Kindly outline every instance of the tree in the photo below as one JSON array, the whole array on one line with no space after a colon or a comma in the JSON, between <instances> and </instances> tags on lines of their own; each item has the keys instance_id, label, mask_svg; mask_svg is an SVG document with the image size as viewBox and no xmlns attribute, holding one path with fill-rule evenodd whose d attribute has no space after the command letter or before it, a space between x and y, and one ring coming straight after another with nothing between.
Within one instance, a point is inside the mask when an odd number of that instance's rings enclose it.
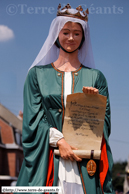
<instances>
[{"instance_id":1,"label":"tree","mask_svg":"<svg viewBox=\"0 0 129 194\"><path fill-rule=\"evenodd\" d=\"M114 164L112 172L112 176L114 189L120 191L118 192L123 191L123 185L125 174L125 168L127 164L127 161L122 162L120 161L115 163Z\"/></svg>"}]
</instances>

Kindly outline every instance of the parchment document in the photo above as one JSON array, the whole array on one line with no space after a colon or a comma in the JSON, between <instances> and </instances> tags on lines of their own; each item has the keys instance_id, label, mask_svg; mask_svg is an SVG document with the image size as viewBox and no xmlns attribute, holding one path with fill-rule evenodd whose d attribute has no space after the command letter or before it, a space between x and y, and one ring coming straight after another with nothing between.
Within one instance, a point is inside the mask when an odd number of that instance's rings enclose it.
<instances>
[{"instance_id":1,"label":"parchment document","mask_svg":"<svg viewBox=\"0 0 129 194\"><path fill-rule=\"evenodd\" d=\"M106 104L107 98L104 96L98 94L96 95L80 93L76 93L67 96L67 101L66 105L64 121L63 128L63 134L66 141L66 142L82 151L86 150L87 152L91 153L91 150L95 150L96 153L100 153L102 137L103 133L104 120L105 116Z\"/></svg>"}]
</instances>

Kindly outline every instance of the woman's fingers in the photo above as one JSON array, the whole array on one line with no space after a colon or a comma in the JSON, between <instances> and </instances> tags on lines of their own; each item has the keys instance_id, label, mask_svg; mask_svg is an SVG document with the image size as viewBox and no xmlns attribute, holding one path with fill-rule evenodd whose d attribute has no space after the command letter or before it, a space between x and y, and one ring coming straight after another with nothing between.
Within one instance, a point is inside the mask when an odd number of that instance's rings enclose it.
<instances>
[{"instance_id":1,"label":"woman's fingers","mask_svg":"<svg viewBox=\"0 0 129 194\"><path fill-rule=\"evenodd\" d=\"M79 162L83 160L80 158L75 154L74 154L73 150L68 156L68 160L69 158L72 162L73 161L75 160Z\"/></svg>"},{"instance_id":2,"label":"woman's fingers","mask_svg":"<svg viewBox=\"0 0 129 194\"><path fill-rule=\"evenodd\" d=\"M74 160L78 161L76 162L81 162L83 160L75 154L74 154L73 159L74 157Z\"/></svg>"},{"instance_id":3,"label":"woman's fingers","mask_svg":"<svg viewBox=\"0 0 129 194\"><path fill-rule=\"evenodd\" d=\"M73 157L70 156L68 159L69 159L73 162L74 161Z\"/></svg>"},{"instance_id":4,"label":"woman's fingers","mask_svg":"<svg viewBox=\"0 0 129 194\"><path fill-rule=\"evenodd\" d=\"M78 148L71 146L70 146L72 150L78 150Z\"/></svg>"},{"instance_id":5,"label":"woman's fingers","mask_svg":"<svg viewBox=\"0 0 129 194\"><path fill-rule=\"evenodd\" d=\"M94 90L95 94L99 94L99 90L97 89Z\"/></svg>"},{"instance_id":6,"label":"woman's fingers","mask_svg":"<svg viewBox=\"0 0 129 194\"><path fill-rule=\"evenodd\" d=\"M79 162L83 160L80 158L75 154L74 153L71 149L67 154L62 156L62 158L68 160L69 158L72 162L73 161L75 160Z\"/></svg>"},{"instance_id":7,"label":"woman's fingers","mask_svg":"<svg viewBox=\"0 0 129 194\"><path fill-rule=\"evenodd\" d=\"M91 87L84 87L83 85L82 91L86 94L98 94L99 92L99 90L95 88Z\"/></svg>"},{"instance_id":8,"label":"woman's fingers","mask_svg":"<svg viewBox=\"0 0 129 194\"><path fill-rule=\"evenodd\" d=\"M74 153L72 150L73 149L78 149L74 147L69 145L64 139L63 137L62 139L60 139L57 143L58 148L59 146L59 151L62 158L66 160L70 159L72 161L77 160L75 161L79 161L78 162L82 160L81 158L80 158L75 154Z\"/></svg>"}]
</instances>

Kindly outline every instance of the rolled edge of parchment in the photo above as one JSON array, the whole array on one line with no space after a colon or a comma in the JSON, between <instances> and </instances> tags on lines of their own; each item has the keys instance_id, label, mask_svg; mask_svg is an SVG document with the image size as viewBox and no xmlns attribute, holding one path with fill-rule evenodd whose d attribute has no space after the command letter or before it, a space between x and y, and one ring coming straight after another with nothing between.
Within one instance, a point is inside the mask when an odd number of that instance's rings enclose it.
<instances>
[{"instance_id":1,"label":"rolled edge of parchment","mask_svg":"<svg viewBox=\"0 0 129 194\"><path fill-rule=\"evenodd\" d=\"M73 150L74 153L81 158L83 158L90 159L91 157L91 150ZM93 156L93 160L94 159L100 160L101 150L94 150ZM54 152L54 154L60 156L59 150L55 149Z\"/></svg>"}]
</instances>

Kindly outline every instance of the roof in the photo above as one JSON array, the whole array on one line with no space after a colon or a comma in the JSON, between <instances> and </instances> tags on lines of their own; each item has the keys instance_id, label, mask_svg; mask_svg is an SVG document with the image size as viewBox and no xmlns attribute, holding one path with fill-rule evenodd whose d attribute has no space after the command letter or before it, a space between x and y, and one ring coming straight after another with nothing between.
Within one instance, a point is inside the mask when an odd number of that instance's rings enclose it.
<instances>
[{"instance_id":1,"label":"roof","mask_svg":"<svg viewBox=\"0 0 129 194\"><path fill-rule=\"evenodd\" d=\"M15 115L1 104L0 105L0 117L6 121L8 123L17 129L20 129L18 130L22 131L22 120L21 120Z\"/></svg>"}]
</instances>

